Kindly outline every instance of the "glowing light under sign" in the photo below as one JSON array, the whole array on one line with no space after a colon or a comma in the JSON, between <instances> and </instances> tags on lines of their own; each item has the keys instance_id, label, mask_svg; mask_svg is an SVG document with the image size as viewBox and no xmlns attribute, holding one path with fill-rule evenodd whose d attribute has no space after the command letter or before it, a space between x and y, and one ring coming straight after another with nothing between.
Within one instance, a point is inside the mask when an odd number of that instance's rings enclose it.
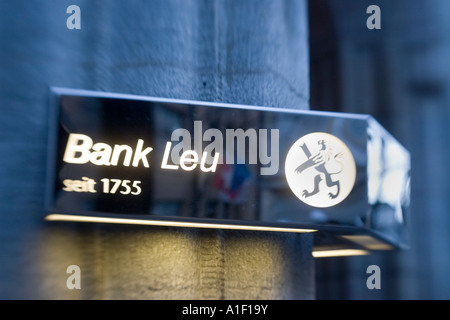
<instances>
[{"instance_id":1,"label":"glowing light under sign","mask_svg":"<svg viewBox=\"0 0 450 320\"><path fill-rule=\"evenodd\" d=\"M56 214L49 214L44 218L48 221L64 221L81 222L102 223L123 224L142 225L161 226L184 227L219 229L242 230L267 231L282 232L287 232L306 233L315 232L318 230L310 229L287 228L267 227L261 226L239 225L207 223L178 222L174 221L163 221L153 220L133 219L119 218L97 217Z\"/></svg>"},{"instance_id":2,"label":"glowing light under sign","mask_svg":"<svg viewBox=\"0 0 450 320\"><path fill-rule=\"evenodd\" d=\"M352 249L338 249L334 250L329 250L313 251L313 257L316 258L334 257L353 256L367 255L371 253L370 252L366 250Z\"/></svg>"}]
</instances>

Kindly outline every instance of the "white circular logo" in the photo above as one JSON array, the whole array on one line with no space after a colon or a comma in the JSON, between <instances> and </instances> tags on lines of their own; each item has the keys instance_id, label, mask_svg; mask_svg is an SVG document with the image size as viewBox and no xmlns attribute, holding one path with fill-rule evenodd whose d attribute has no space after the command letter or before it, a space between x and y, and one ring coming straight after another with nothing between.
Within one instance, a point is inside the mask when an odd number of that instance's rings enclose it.
<instances>
[{"instance_id":1,"label":"white circular logo","mask_svg":"<svg viewBox=\"0 0 450 320\"><path fill-rule=\"evenodd\" d=\"M288 184L295 195L302 201L311 206L321 208L330 207L336 205L344 200L350 193L354 185L356 177L356 165L352 154L348 147L339 139L331 134L319 132L315 132L304 136L296 141L292 146L288 152L285 164L285 173Z\"/></svg>"}]
</instances>

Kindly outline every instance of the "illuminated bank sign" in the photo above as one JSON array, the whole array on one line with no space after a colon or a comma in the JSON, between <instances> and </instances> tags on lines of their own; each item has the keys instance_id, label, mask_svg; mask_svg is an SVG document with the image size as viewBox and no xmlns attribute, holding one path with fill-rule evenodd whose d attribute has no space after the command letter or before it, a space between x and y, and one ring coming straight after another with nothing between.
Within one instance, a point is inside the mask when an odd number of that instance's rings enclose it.
<instances>
[{"instance_id":1,"label":"illuminated bank sign","mask_svg":"<svg viewBox=\"0 0 450 320\"><path fill-rule=\"evenodd\" d=\"M171 140L166 143L160 169L178 170L193 171L199 164L199 169L203 172L215 172L218 164L229 164L240 163L245 163L247 156L249 164L263 164L268 166L260 168L260 175L272 175L278 173L279 165L279 154L278 150L279 140L279 129L272 129L270 133L270 141L273 151L268 155L267 142L269 141L266 129L259 129L259 139L255 129L250 128L246 130L240 129L226 129L226 149L224 149L224 139L221 131L213 128L206 130L203 134L201 121L194 121L194 132L201 132L198 138L194 133L193 142L194 150L191 144L192 139L189 130L182 128L174 130L171 135ZM144 147L144 139L138 139L135 149L130 145L117 145L111 146L102 142L93 143L92 139L87 135L75 133L70 133L64 155L63 161L72 164L84 164L89 163L100 166L119 166L119 157L122 165L127 167L131 165L135 167L142 166L149 168L149 158L152 147ZM204 141L208 141L205 148L203 148ZM172 146L173 142L177 145Z\"/></svg>"},{"instance_id":2,"label":"illuminated bank sign","mask_svg":"<svg viewBox=\"0 0 450 320\"><path fill-rule=\"evenodd\" d=\"M62 220L239 229L302 232L326 231L335 232L345 231L344 236L357 242L369 234L373 239L372 244L381 241L396 246L405 242L407 208L409 203L409 154L372 117L365 115L329 113L152 98L56 88L52 90L53 101L50 115L49 154L47 200L47 220Z\"/></svg>"}]
</instances>

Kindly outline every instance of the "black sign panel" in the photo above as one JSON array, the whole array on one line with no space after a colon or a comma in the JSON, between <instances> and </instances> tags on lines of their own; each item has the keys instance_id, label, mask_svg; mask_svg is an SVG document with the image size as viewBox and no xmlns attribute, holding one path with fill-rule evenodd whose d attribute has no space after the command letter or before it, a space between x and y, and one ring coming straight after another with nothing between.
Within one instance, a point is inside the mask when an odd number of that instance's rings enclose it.
<instances>
[{"instance_id":1,"label":"black sign panel","mask_svg":"<svg viewBox=\"0 0 450 320\"><path fill-rule=\"evenodd\" d=\"M316 112L186 101L54 88L49 146L47 220L63 220L205 227L254 229L305 232L320 230L339 231L350 236L368 234L396 246L405 244L405 229L407 208L409 204L409 154L371 117L367 115Z\"/></svg>"}]
</instances>

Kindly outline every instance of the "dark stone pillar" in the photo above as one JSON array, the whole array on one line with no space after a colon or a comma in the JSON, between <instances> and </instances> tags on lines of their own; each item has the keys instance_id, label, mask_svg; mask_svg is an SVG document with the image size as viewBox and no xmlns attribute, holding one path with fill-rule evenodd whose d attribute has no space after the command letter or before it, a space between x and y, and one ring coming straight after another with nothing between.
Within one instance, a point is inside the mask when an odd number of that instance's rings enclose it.
<instances>
[{"instance_id":1,"label":"dark stone pillar","mask_svg":"<svg viewBox=\"0 0 450 320\"><path fill-rule=\"evenodd\" d=\"M0 298L151 299L314 299L314 270L311 234L299 234L172 228L44 223L43 218L48 92L49 85L163 97L292 108L307 109L309 97L307 8L305 0L277 1L262 0L236 1L187 0L169 1L76 1L81 8L82 30L66 29L66 8L73 3L69 1L0 1L0 48L0 103L2 110L0 121L0 152L2 156L0 172L0 239L3 248L0 252ZM80 265L83 284L81 290L67 290L65 269L72 264Z\"/></svg>"}]
</instances>

